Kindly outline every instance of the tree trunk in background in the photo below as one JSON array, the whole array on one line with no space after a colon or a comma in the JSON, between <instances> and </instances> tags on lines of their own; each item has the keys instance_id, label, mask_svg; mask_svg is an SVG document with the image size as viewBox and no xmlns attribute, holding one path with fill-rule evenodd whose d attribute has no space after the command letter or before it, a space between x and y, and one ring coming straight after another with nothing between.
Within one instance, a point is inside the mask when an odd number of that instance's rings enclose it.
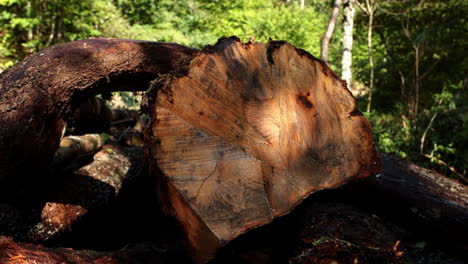
<instances>
[{"instance_id":1,"label":"tree trunk in background","mask_svg":"<svg viewBox=\"0 0 468 264\"><path fill-rule=\"evenodd\" d=\"M328 55L329 53L329 44L332 36L335 29L337 19L339 14L339 10L342 3L342 0L335 0L333 5L332 14L331 14L327 28L321 40L321 54L320 58L329 65Z\"/></svg>"},{"instance_id":2,"label":"tree trunk in background","mask_svg":"<svg viewBox=\"0 0 468 264\"><path fill-rule=\"evenodd\" d=\"M34 18L33 17L33 8L34 8L30 0L26 2L27 16L30 19ZM28 30L27 36L27 40L30 41L32 40L34 36L33 33L33 26L29 26L31 27Z\"/></svg>"},{"instance_id":3,"label":"tree trunk in background","mask_svg":"<svg viewBox=\"0 0 468 264\"><path fill-rule=\"evenodd\" d=\"M356 108L356 101L344 84L323 62L285 42L255 43L243 43L236 38L222 39L214 46L205 47L204 51L192 59L188 70L163 76L156 81L154 86L147 94L149 103L145 110L152 118L151 130L146 134L146 145L151 172L159 175L161 200L167 211L174 215L185 229L197 262L202 262L210 258L218 248L250 229L269 223L275 218L288 213L307 196L319 190L336 187L352 179L364 177L379 171L380 162L373 146L369 123Z\"/></svg>"},{"instance_id":4,"label":"tree trunk in background","mask_svg":"<svg viewBox=\"0 0 468 264\"><path fill-rule=\"evenodd\" d=\"M368 102L366 112L370 113L372 102L372 98L374 87L374 68L373 53L372 38L373 28L374 14L377 7L377 3L373 0L365 0L366 2L365 6L357 0L355 2L361 9L361 10L365 12L368 17L368 51L370 71L369 84Z\"/></svg>"},{"instance_id":5,"label":"tree trunk in background","mask_svg":"<svg viewBox=\"0 0 468 264\"><path fill-rule=\"evenodd\" d=\"M366 111L369 113L371 109L373 91L374 89L374 81L375 83L374 76L374 70L373 51L372 40L373 22L373 18L374 12L372 9L370 13L369 11L368 33L368 51L369 57L370 75L369 86L368 103ZM373 3L373 0L369 1Z\"/></svg>"},{"instance_id":6,"label":"tree trunk in background","mask_svg":"<svg viewBox=\"0 0 468 264\"><path fill-rule=\"evenodd\" d=\"M347 82L348 89L351 89L352 83L352 58L353 36L353 29L355 9L354 6L354 0L345 0L343 13L344 17L343 28L343 36L342 40L343 44L342 69L342 79Z\"/></svg>"},{"instance_id":7,"label":"tree trunk in background","mask_svg":"<svg viewBox=\"0 0 468 264\"><path fill-rule=\"evenodd\" d=\"M57 13L56 21L57 25L55 29L56 30L55 34L55 38L56 42L60 42L61 38L62 40L63 30L63 10L59 9Z\"/></svg>"},{"instance_id":8,"label":"tree trunk in background","mask_svg":"<svg viewBox=\"0 0 468 264\"><path fill-rule=\"evenodd\" d=\"M304 9L305 7L305 0L301 0L301 9Z\"/></svg>"}]
</instances>

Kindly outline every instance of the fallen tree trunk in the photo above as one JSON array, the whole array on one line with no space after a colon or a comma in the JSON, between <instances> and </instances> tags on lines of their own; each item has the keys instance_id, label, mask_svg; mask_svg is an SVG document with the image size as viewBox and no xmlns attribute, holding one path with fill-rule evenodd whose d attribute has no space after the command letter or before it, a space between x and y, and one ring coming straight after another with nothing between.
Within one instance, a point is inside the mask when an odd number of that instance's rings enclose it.
<instances>
[{"instance_id":1,"label":"fallen tree trunk","mask_svg":"<svg viewBox=\"0 0 468 264\"><path fill-rule=\"evenodd\" d=\"M121 90L146 90L149 82L159 74L182 69L187 60L198 50L176 44L116 39L90 39L56 45L32 55L0 74L0 193L6 197L15 193L14 184L24 185L28 183L34 184L32 175L47 174L48 167L59 144L66 122L72 117L73 109L90 96L106 91Z\"/></svg>"},{"instance_id":2,"label":"fallen tree trunk","mask_svg":"<svg viewBox=\"0 0 468 264\"><path fill-rule=\"evenodd\" d=\"M151 171L160 178L160 193L163 206L180 221L186 232L197 262L203 262L210 258L218 248L250 229L266 224L276 217L286 214L310 194L318 190L337 187L352 179L361 178L380 171L380 161L373 144L369 123L357 109L356 101L343 83L325 64L308 53L284 42L258 43L242 43L238 38L233 37L219 40L216 45L206 47L201 54L193 57L187 70L162 76L156 80L148 94L148 104L145 111L152 117L151 127L146 134L146 147Z\"/></svg>"},{"instance_id":3,"label":"fallen tree trunk","mask_svg":"<svg viewBox=\"0 0 468 264\"><path fill-rule=\"evenodd\" d=\"M395 156L381 153L383 164L383 173L376 176L369 177L350 186L353 190L352 195L361 197L360 202L371 206L382 215L386 215L400 223L404 223L430 237L442 237L445 245L455 245L461 248L468 248L468 240L466 236L468 232L468 186L462 184L436 172L418 166Z\"/></svg>"}]
</instances>

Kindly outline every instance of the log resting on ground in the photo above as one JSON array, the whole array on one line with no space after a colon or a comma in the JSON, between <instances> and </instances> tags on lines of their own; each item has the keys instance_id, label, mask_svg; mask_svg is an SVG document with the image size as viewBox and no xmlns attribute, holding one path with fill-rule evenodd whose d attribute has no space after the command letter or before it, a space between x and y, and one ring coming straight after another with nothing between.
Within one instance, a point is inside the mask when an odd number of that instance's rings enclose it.
<instances>
[{"instance_id":1,"label":"log resting on ground","mask_svg":"<svg viewBox=\"0 0 468 264\"><path fill-rule=\"evenodd\" d=\"M180 221L186 232L197 262L203 262L210 258L218 248L250 229L269 223L276 217L286 214L310 194L319 190L336 187L356 178L361 178L380 172L380 160L373 143L369 123L357 109L356 101L344 84L326 64L304 51L296 48L285 42L255 43L243 43L235 37L220 40L215 46L206 46L203 51L192 58L189 68L172 74L163 75L155 81L147 94L146 112L153 118L150 128L146 133L146 147L151 171L160 177L160 193L163 206Z\"/></svg>"},{"instance_id":2,"label":"log resting on ground","mask_svg":"<svg viewBox=\"0 0 468 264\"><path fill-rule=\"evenodd\" d=\"M71 118L74 108L91 96L105 91L124 90L146 90L149 82L159 74L183 68L187 60L198 50L176 44L116 39L89 39L55 45L30 56L0 74L0 192L4 195L13 187L12 181L23 185L42 173L47 173L47 169L59 144L66 122Z\"/></svg>"},{"instance_id":3,"label":"log resting on ground","mask_svg":"<svg viewBox=\"0 0 468 264\"><path fill-rule=\"evenodd\" d=\"M428 237L440 237L444 244L466 249L468 248L468 224L468 187L456 181L429 169L425 169L398 157L382 153L383 173L376 176L369 177L350 186L354 197L359 197L362 205L369 204L382 215L386 215L399 222L408 225L413 229L418 230Z\"/></svg>"}]
</instances>

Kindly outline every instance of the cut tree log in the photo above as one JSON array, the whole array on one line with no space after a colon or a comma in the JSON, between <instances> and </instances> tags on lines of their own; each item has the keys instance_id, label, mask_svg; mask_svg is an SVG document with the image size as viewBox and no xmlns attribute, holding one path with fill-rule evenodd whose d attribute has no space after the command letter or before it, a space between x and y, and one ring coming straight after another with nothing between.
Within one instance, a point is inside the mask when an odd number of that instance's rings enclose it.
<instances>
[{"instance_id":1,"label":"cut tree log","mask_svg":"<svg viewBox=\"0 0 468 264\"><path fill-rule=\"evenodd\" d=\"M91 96L106 91L125 90L129 91L146 90L149 82L159 74L182 69L187 61L198 50L176 44L116 39L90 39L56 45L29 56L0 75L0 194L7 196L14 192L14 184L24 185L33 181L35 175L47 174L48 167L59 144L66 122L72 117L73 111L80 103Z\"/></svg>"},{"instance_id":2,"label":"cut tree log","mask_svg":"<svg viewBox=\"0 0 468 264\"><path fill-rule=\"evenodd\" d=\"M351 186L353 198L359 197L362 205L369 204L381 215L385 215L400 223L408 225L413 229L421 232L428 237L442 237L441 241L446 245L455 246L466 250L468 246L468 240L466 234L468 234L468 186L462 184L436 172L418 166L399 157L382 153L383 173L376 176L369 177Z\"/></svg>"},{"instance_id":3,"label":"cut tree log","mask_svg":"<svg viewBox=\"0 0 468 264\"><path fill-rule=\"evenodd\" d=\"M191 60L189 69L162 76L155 81L148 93L146 111L152 118L152 122L146 134L146 153L152 173L160 174L160 193L163 206L180 221L186 231L196 262L206 262L218 248L250 229L269 223L276 217L286 214L310 194L322 189L337 187L353 179L365 177L380 172L380 160L373 143L369 123L357 109L356 100L346 88L345 84L322 62L303 50L297 49L285 42L255 43L243 43L235 37L220 40L215 46L208 46Z\"/></svg>"}]
</instances>

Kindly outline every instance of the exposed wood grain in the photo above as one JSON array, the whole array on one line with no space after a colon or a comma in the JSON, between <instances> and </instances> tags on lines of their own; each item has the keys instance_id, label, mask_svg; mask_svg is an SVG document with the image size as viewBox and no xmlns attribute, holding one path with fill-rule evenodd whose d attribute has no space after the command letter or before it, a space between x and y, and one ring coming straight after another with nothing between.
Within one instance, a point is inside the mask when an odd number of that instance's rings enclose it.
<instances>
[{"instance_id":1,"label":"exposed wood grain","mask_svg":"<svg viewBox=\"0 0 468 264\"><path fill-rule=\"evenodd\" d=\"M189 69L178 73L161 76L153 85L154 89L149 90L147 111L152 117L151 129L147 133L147 152L152 172L161 174L161 194L168 211L174 214L184 226L198 262L202 262L210 258L217 248L250 229L270 222L273 218L286 214L311 193L323 189L336 187L354 178L362 178L380 171L380 159L374 148L369 123L356 108L356 101L340 79L322 62L311 55L284 42L258 43L243 43L235 37L221 40L214 46L209 46L191 60Z\"/></svg>"}]
</instances>

